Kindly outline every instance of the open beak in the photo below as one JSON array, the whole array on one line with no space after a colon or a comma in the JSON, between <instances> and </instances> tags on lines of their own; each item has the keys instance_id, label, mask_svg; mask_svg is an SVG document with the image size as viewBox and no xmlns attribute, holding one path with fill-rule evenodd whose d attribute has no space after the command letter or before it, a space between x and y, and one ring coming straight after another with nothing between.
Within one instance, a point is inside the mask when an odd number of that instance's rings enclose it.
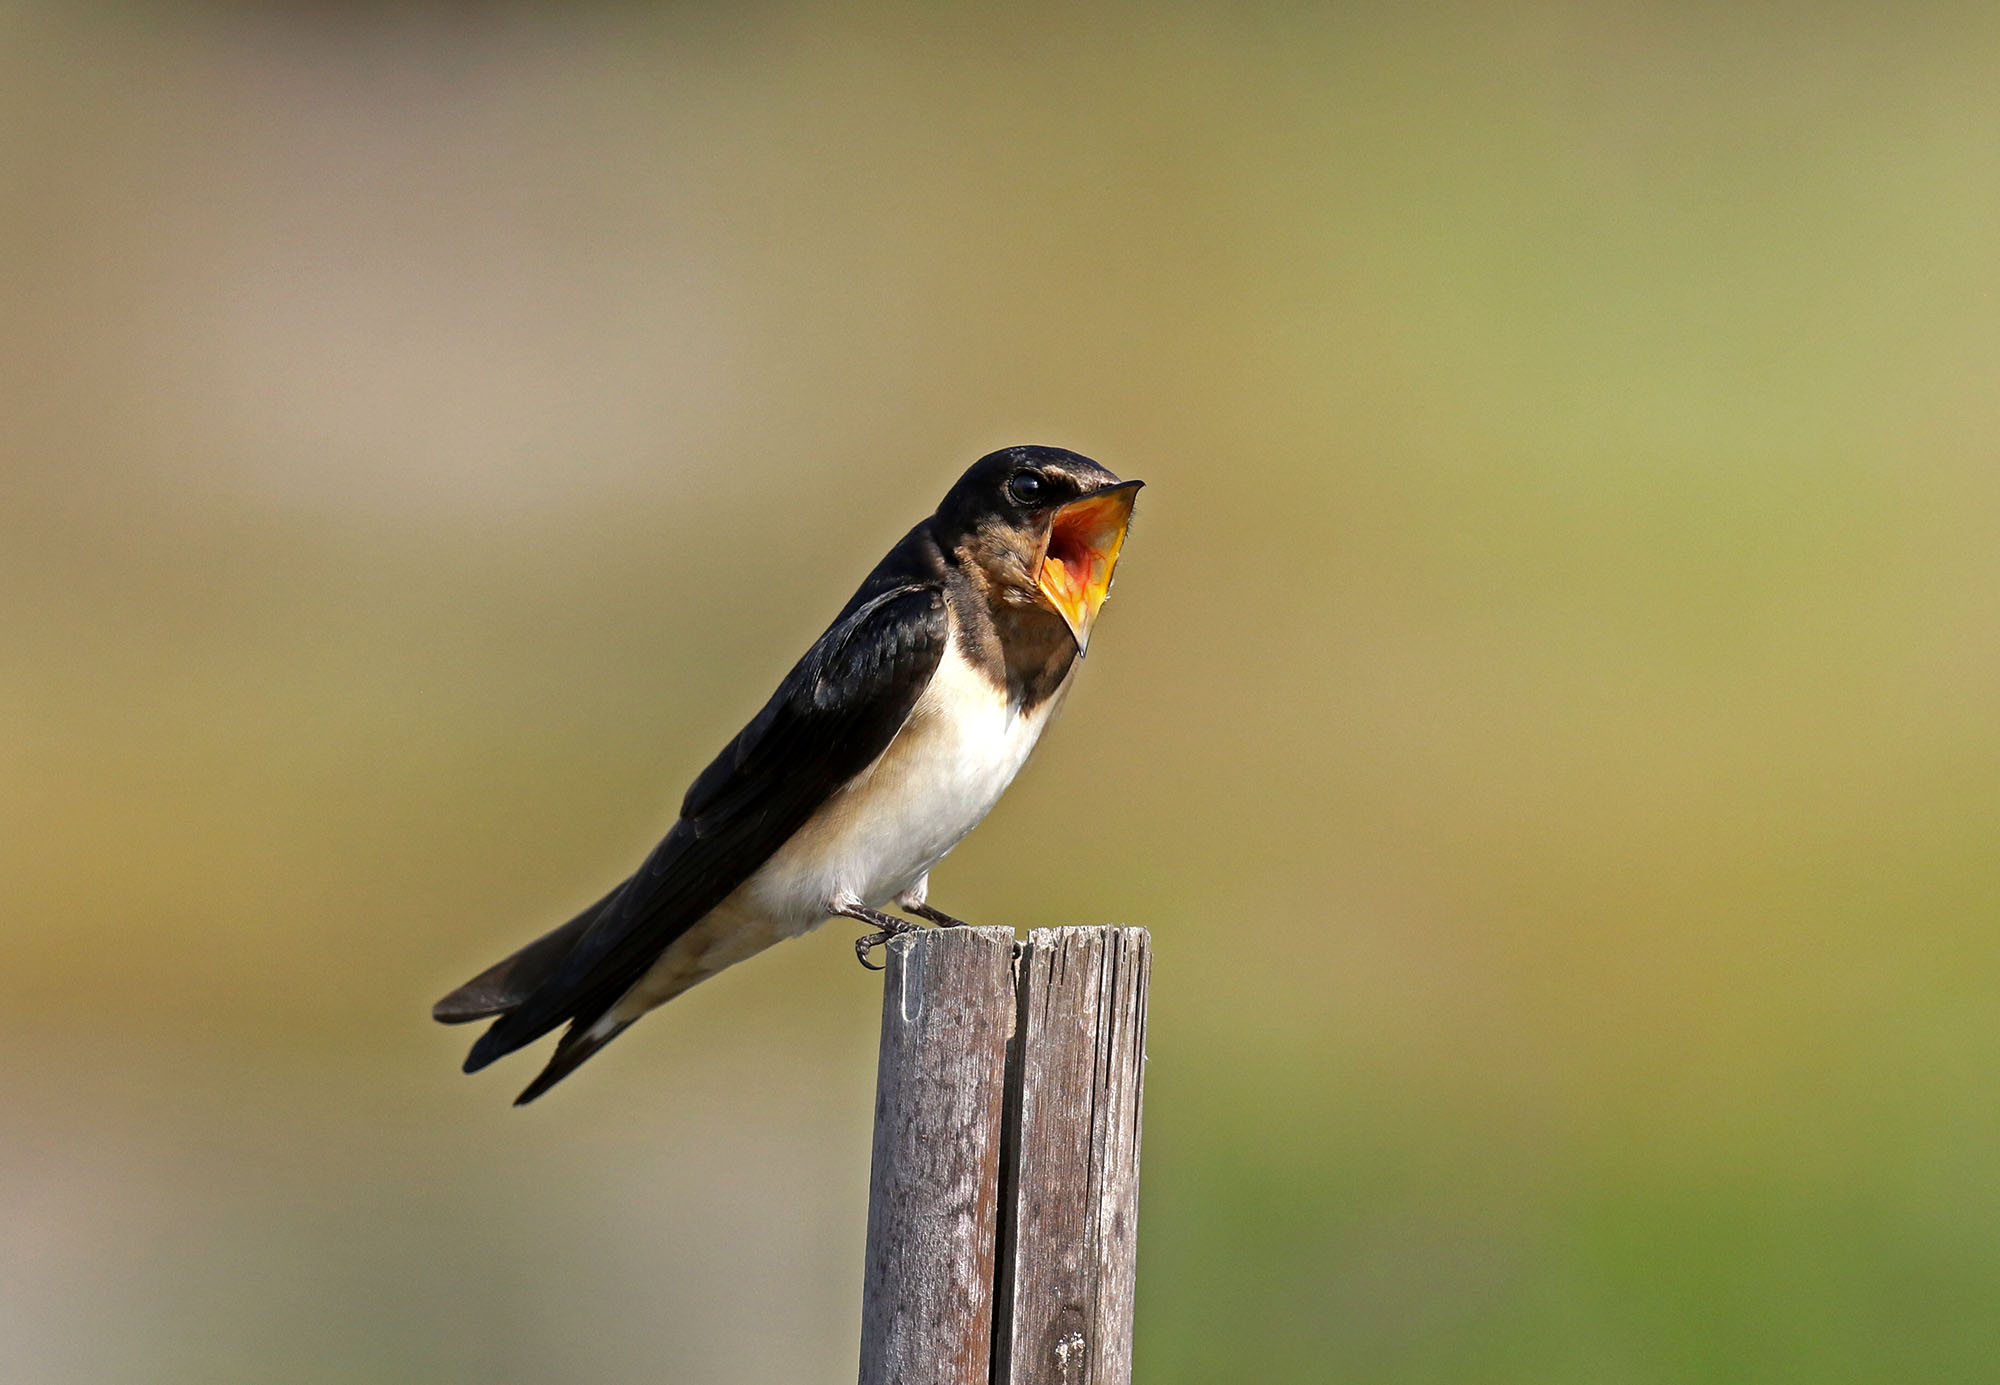
<instances>
[{"instance_id":1,"label":"open beak","mask_svg":"<svg viewBox=\"0 0 2000 1385\"><path fill-rule=\"evenodd\" d=\"M1036 579L1039 590L1065 619L1081 654L1087 647L1090 628L1110 589L1117 560L1131 517L1137 492L1144 482L1135 480L1114 485L1058 507L1051 519L1050 531Z\"/></svg>"}]
</instances>

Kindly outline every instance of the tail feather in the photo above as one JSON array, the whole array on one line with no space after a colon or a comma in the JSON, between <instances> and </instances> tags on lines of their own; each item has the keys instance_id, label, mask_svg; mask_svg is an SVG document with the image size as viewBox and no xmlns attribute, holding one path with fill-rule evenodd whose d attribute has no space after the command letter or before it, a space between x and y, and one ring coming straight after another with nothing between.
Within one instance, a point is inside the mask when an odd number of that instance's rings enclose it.
<instances>
[{"instance_id":1,"label":"tail feather","mask_svg":"<svg viewBox=\"0 0 2000 1385\"><path fill-rule=\"evenodd\" d=\"M514 1106L526 1105L545 1093L629 1026L632 1019L614 1020L607 1016L587 1025L580 1019L572 1024L559 1041L548 1062L532 1082L515 1099Z\"/></svg>"},{"instance_id":2,"label":"tail feather","mask_svg":"<svg viewBox=\"0 0 2000 1385\"><path fill-rule=\"evenodd\" d=\"M433 1006L433 1018L442 1023L455 1024L502 1016L515 1008L556 972L604 908L619 892L615 890L564 924L532 942L442 998Z\"/></svg>"},{"instance_id":3,"label":"tail feather","mask_svg":"<svg viewBox=\"0 0 2000 1385\"><path fill-rule=\"evenodd\" d=\"M504 1021L560 973L578 946L626 886L622 884L564 924L532 942L449 993L433 1006L433 1017L441 1023L457 1024L489 1019L499 1020L474 1043L463 1065L464 1072L475 1072L568 1020L569 1024L543 1070L517 1098L515 1105L525 1105L546 1092L624 1030L636 1016L620 1019L610 1016L611 1001L584 995L570 997L551 1021L524 1033Z\"/></svg>"}]
</instances>

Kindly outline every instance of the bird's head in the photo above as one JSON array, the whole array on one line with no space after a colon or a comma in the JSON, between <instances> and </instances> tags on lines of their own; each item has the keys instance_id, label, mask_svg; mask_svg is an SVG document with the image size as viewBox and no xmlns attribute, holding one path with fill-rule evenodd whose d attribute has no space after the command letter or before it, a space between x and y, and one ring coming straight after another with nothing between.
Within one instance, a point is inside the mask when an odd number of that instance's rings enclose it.
<instances>
[{"instance_id":1,"label":"bird's head","mask_svg":"<svg viewBox=\"0 0 2000 1385\"><path fill-rule=\"evenodd\" d=\"M1123 481L1098 463L1062 448L1018 446L992 453L975 463L952 488L938 509L939 538L963 559L976 563L999 598L1017 606L1036 606L1061 616L1081 652L1087 645L1091 626L1108 594L1141 481Z\"/></svg>"}]
</instances>

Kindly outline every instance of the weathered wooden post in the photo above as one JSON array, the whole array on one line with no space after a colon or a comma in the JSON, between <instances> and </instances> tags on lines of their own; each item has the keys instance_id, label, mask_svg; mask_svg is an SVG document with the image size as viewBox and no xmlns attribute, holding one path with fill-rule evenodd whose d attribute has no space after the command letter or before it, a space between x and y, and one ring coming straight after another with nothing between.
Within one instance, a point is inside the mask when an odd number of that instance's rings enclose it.
<instances>
[{"instance_id":1,"label":"weathered wooden post","mask_svg":"<svg viewBox=\"0 0 2000 1385\"><path fill-rule=\"evenodd\" d=\"M994 1385L1128 1385L1131 1373L1139 1163L1150 939L1145 929L1098 927L1032 931L1017 966L1017 1071L1010 1071L1008 1157L1002 1175L1013 1184L1003 1199L1001 1277L996 1309Z\"/></svg>"},{"instance_id":2,"label":"weathered wooden post","mask_svg":"<svg viewBox=\"0 0 2000 1385\"><path fill-rule=\"evenodd\" d=\"M990 1373L1006 1057L1015 1015L1012 931L998 927L927 932L895 939L888 943L870 1187L860 1371L861 1385L988 1385Z\"/></svg>"},{"instance_id":3,"label":"weathered wooden post","mask_svg":"<svg viewBox=\"0 0 2000 1385\"><path fill-rule=\"evenodd\" d=\"M861 1385L1127 1385L1130 1379L1138 1165L1150 940L1143 928L1037 929L1023 945L1006 929L947 929L897 939L889 945L878 1082L861 1345Z\"/></svg>"}]
</instances>

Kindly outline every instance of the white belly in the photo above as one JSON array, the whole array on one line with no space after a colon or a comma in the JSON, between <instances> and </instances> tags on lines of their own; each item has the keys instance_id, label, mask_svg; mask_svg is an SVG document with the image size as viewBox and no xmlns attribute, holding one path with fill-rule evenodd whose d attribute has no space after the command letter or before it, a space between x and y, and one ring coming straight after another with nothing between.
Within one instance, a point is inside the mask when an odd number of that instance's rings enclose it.
<instances>
[{"instance_id":1,"label":"white belly","mask_svg":"<svg viewBox=\"0 0 2000 1385\"><path fill-rule=\"evenodd\" d=\"M984 818L1017 774L1066 697L1069 680L1031 713L1014 712L999 691L963 659L954 640L903 729L870 767L828 801L783 847L713 911L675 941L605 1020L623 1023L741 959L823 922L835 902L848 901L879 909L913 886Z\"/></svg>"},{"instance_id":2,"label":"white belly","mask_svg":"<svg viewBox=\"0 0 2000 1385\"><path fill-rule=\"evenodd\" d=\"M844 899L879 908L916 883L984 818L1022 767L1063 699L1068 684L1029 714L1011 710L1002 694L966 662L953 641L907 723L877 761L834 797L741 889L745 901L798 932L823 919L830 903Z\"/></svg>"}]
</instances>

